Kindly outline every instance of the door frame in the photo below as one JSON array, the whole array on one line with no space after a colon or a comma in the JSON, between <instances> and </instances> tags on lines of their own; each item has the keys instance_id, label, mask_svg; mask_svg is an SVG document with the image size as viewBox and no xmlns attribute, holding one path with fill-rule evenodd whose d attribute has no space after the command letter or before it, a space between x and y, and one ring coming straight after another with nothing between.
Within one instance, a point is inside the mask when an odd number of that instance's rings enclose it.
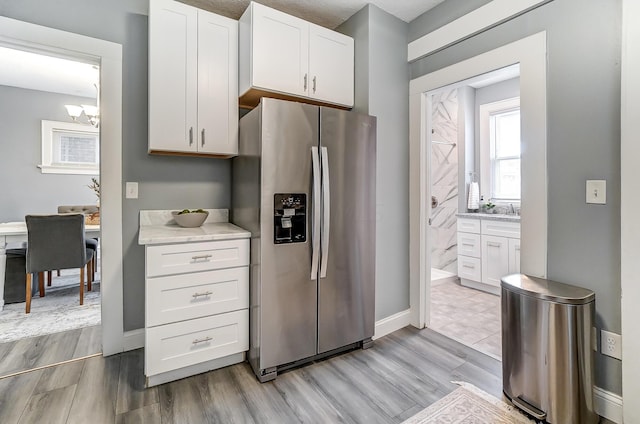
<instances>
[{"instance_id":1,"label":"door frame","mask_svg":"<svg viewBox=\"0 0 640 424\"><path fill-rule=\"evenodd\" d=\"M622 346L622 391L624 398L631 400L623 403L623 421L627 423L640 422L640 404L633 401L640 393L640 370L635 364L634 360L640 353L640 329L637 325L640 314L637 302L640 297L640 285L638 281L640 274L640 263L637 259L640 255L640 222L638 215L640 200L637 195L637 165L640 158L640 147L637 121L640 116L640 81L637 76L640 72L640 28L637 24L637 20L640 15L640 3L636 0L623 0L622 5L621 91L621 265L621 332L624 338Z\"/></svg>"},{"instance_id":2,"label":"door frame","mask_svg":"<svg viewBox=\"0 0 640 424\"><path fill-rule=\"evenodd\" d=\"M429 211L427 193L429 185L430 166L426 112L428 108L427 93L433 90L516 64L520 64L521 107L522 113L522 140L524 146L522 158L522 184L521 243L527 255L522 257L521 272L546 279L547 271L547 179L546 82L547 64L546 31L538 33L420 77L410 81L410 203L409 208L410 224L410 321L413 326L422 328L429 324L430 306L430 257L427 219Z\"/></svg>"},{"instance_id":3,"label":"door frame","mask_svg":"<svg viewBox=\"0 0 640 424\"><path fill-rule=\"evenodd\" d=\"M15 48L49 53L57 56L100 65L100 132L101 230L101 300L102 350L104 356L122 352L124 344L123 307L122 184L122 45L115 43L0 16L0 44Z\"/></svg>"}]
</instances>

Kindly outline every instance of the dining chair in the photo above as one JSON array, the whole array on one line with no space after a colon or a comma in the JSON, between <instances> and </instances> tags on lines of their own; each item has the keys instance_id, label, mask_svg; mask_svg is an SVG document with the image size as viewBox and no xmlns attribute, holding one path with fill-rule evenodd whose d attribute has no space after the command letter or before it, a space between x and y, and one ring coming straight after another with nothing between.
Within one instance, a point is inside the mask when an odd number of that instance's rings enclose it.
<instances>
[{"instance_id":1,"label":"dining chair","mask_svg":"<svg viewBox=\"0 0 640 424\"><path fill-rule=\"evenodd\" d=\"M59 205L57 209L58 214L79 213L86 215L94 214L99 211L99 207L96 205ZM97 267L97 251L99 242L97 238L85 239L86 247L93 250L93 258L91 262L91 281L95 280L95 275ZM47 275L47 285L50 286L52 280L51 271L49 271ZM57 277L61 276L59 270L57 270ZM91 290L90 281L87 289Z\"/></svg>"},{"instance_id":2,"label":"dining chair","mask_svg":"<svg viewBox=\"0 0 640 424\"><path fill-rule=\"evenodd\" d=\"M83 305L84 293L85 268L93 257L93 251L86 248L85 241L84 214L60 214L58 215L27 215L25 219L27 228L26 281L26 313L30 313L31 305L31 273L40 274L51 270L80 268L80 305Z\"/></svg>"}]
</instances>

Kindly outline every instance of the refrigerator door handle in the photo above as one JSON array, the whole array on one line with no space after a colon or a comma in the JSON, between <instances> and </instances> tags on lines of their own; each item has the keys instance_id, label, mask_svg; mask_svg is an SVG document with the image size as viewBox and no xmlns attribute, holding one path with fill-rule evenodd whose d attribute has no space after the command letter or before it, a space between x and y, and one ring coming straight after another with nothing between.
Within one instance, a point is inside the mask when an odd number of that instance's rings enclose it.
<instances>
[{"instance_id":1,"label":"refrigerator door handle","mask_svg":"<svg viewBox=\"0 0 640 424\"><path fill-rule=\"evenodd\" d=\"M322 147L322 169L323 205L323 212L321 249L321 257L320 278L325 278L327 270L328 260L329 236L330 234L330 197L329 174L329 164L327 147Z\"/></svg>"},{"instance_id":2,"label":"refrigerator door handle","mask_svg":"<svg viewBox=\"0 0 640 424\"><path fill-rule=\"evenodd\" d=\"M313 205L312 220L312 247L311 280L315 280L317 279L320 244L320 195L321 179L320 163L318 147L311 147L313 179L313 196L312 201Z\"/></svg>"}]
</instances>

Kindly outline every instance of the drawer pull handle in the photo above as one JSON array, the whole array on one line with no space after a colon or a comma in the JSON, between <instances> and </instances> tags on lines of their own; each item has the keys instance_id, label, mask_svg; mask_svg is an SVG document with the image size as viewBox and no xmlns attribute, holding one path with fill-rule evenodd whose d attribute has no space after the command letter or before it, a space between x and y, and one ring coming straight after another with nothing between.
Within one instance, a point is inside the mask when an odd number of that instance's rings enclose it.
<instances>
[{"instance_id":1,"label":"drawer pull handle","mask_svg":"<svg viewBox=\"0 0 640 424\"><path fill-rule=\"evenodd\" d=\"M210 341L214 338L208 336L202 339L196 339L191 343L195 345L202 343L205 343Z\"/></svg>"},{"instance_id":2,"label":"drawer pull handle","mask_svg":"<svg viewBox=\"0 0 640 424\"><path fill-rule=\"evenodd\" d=\"M462 243L463 246L474 246L474 243Z\"/></svg>"},{"instance_id":3,"label":"drawer pull handle","mask_svg":"<svg viewBox=\"0 0 640 424\"><path fill-rule=\"evenodd\" d=\"M213 294L213 292L211 291L205 291L207 292L199 293L197 292L192 295L193 298L196 299L199 297L204 296L209 296Z\"/></svg>"},{"instance_id":4,"label":"drawer pull handle","mask_svg":"<svg viewBox=\"0 0 640 424\"><path fill-rule=\"evenodd\" d=\"M207 255L200 255L192 256L193 261L204 260L202 261L207 261L214 255L210 254L205 254Z\"/></svg>"},{"instance_id":5,"label":"drawer pull handle","mask_svg":"<svg viewBox=\"0 0 640 424\"><path fill-rule=\"evenodd\" d=\"M475 268L475 266L466 264L463 264L464 269L465 268L469 268L471 269Z\"/></svg>"},{"instance_id":6,"label":"drawer pull handle","mask_svg":"<svg viewBox=\"0 0 640 424\"><path fill-rule=\"evenodd\" d=\"M494 247L501 247L501 244L500 243L488 242L487 241L487 246Z\"/></svg>"}]
</instances>

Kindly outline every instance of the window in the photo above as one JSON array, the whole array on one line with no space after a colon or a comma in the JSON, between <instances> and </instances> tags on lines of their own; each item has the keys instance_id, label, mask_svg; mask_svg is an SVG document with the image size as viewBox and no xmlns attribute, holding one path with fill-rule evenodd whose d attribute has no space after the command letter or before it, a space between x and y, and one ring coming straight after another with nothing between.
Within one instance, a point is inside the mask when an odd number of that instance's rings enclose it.
<instances>
[{"instance_id":1,"label":"window","mask_svg":"<svg viewBox=\"0 0 640 424\"><path fill-rule=\"evenodd\" d=\"M521 190L520 147L521 143L520 132L520 117L519 98L485 104L480 106L480 141L482 193L486 200L490 199L494 202L519 202Z\"/></svg>"},{"instance_id":2,"label":"window","mask_svg":"<svg viewBox=\"0 0 640 424\"><path fill-rule=\"evenodd\" d=\"M50 121L42 120L42 162L39 166L42 173L80 174L99 175L99 130L92 126L74 123Z\"/></svg>"}]
</instances>

